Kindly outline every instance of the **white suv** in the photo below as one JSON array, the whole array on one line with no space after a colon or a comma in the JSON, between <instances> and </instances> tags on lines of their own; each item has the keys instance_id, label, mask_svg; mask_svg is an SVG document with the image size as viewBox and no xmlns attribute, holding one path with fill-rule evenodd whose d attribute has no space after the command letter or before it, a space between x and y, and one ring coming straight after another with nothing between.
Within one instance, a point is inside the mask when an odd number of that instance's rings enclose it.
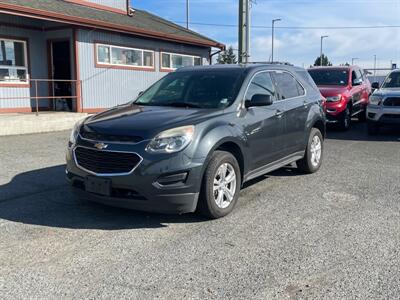
<instances>
[{"instance_id":1,"label":"white suv","mask_svg":"<svg viewBox=\"0 0 400 300\"><path fill-rule=\"evenodd\" d=\"M375 82L372 84L372 88L377 90L370 96L370 102L367 108L367 112L368 130L369 134L376 134L381 126L387 124L400 125L400 69L391 72L387 77L380 88L379 83Z\"/></svg>"}]
</instances>

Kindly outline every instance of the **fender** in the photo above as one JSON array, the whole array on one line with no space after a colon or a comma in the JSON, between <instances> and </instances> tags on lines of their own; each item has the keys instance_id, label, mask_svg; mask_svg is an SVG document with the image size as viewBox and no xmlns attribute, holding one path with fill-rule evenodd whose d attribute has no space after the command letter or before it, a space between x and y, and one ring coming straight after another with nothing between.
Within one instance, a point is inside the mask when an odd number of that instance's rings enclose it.
<instances>
[{"instance_id":1,"label":"fender","mask_svg":"<svg viewBox=\"0 0 400 300\"><path fill-rule=\"evenodd\" d=\"M313 104L309 111L307 118L306 125L306 131L307 133L304 138L304 147L306 147L307 146L309 137L311 130L318 121L322 122L323 126L322 132L321 132L324 138L325 138L326 134L326 119L325 114L323 111L323 107L316 103L314 104Z\"/></svg>"},{"instance_id":2,"label":"fender","mask_svg":"<svg viewBox=\"0 0 400 300\"><path fill-rule=\"evenodd\" d=\"M196 159L200 159L204 160L203 167L203 174L213 154L219 147L225 143L234 143L240 150L243 156L243 171L246 172L247 168L247 164L245 164L249 161L248 152L246 149L246 139L236 126L232 124L228 124L222 121L217 122L212 124L203 130L202 137L197 140L202 141L196 146L197 150L195 156Z\"/></svg>"}]
</instances>

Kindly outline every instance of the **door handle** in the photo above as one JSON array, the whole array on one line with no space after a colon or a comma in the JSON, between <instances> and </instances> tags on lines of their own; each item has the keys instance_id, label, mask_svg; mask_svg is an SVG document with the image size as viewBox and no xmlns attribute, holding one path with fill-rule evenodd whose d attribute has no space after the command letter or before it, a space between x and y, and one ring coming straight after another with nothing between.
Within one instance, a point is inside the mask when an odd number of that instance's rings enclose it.
<instances>
[{"instance_id":1,"label":"door handle","mask_svg":"<svg viewBox=\"0 0 400 300\"><path fill-rule=\"evenodd\" d=\"M282 117L284 113L284 111L278 110L276 110L275 116L279 118L283 118Z\"/></svg>"}]
</instances>

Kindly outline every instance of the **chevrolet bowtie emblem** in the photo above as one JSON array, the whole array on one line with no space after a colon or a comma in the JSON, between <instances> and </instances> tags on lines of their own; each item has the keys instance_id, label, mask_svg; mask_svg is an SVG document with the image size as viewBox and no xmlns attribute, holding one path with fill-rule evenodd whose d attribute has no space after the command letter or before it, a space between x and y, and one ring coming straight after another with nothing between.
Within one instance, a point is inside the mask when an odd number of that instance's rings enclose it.
<instances>
[{"instance_id":1,"label":"chevrolet bowtie emblem","mask_svg":"<svg viewBox=\"0 0 400 300\"><path fill-rule=\"evenodd\" d=\"M97 143L93 146L99 150L102 150L107 148L108 146L107 144L101 143Z\"/></svg>"}]
</instances>

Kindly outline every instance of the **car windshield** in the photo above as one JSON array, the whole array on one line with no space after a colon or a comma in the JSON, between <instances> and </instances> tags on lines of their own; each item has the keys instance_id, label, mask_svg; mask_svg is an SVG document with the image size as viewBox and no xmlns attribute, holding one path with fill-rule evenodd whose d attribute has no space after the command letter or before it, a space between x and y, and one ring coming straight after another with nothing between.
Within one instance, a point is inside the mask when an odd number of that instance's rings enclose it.
<instances>
[{"instance_id":1,"label":"car windshield","mask_svg":"<svg viewBox=\"0 0 400 300\"><path fill-rule=\"evenodd\" d=\"M243 71L239 69L235 70L208 70L182 71L171 73L166 76L152 86L136 99L134 103L139 105L160 106L167 106L191 108L208 108L213 109L220 108L224 108L232 104L237 96L243 80Z\"/></svg>"},{"instance_id":2,"label":"car windshield","mask_svg":"<svg viewBox=\"0 0 400 300\"><path fill-rule=\"evenodd\" d=\"M393 72L387 77L382 87L385 88L400 88L400 72Z\"/></svg>"},{"instance_id":3,"label":"car windshield","mask_svg":"<svg viewBox=\"0 0 400 300\"><path fill-rule=\"evenodd\" d=\"M315 83L319 86L324 85L341 86L345 86L348 84L349 78L349 71L347 70L333 70L323 69L319 70L315 69L316 70L309 70L309 72Z\"/></svg>"}]
</instances>

